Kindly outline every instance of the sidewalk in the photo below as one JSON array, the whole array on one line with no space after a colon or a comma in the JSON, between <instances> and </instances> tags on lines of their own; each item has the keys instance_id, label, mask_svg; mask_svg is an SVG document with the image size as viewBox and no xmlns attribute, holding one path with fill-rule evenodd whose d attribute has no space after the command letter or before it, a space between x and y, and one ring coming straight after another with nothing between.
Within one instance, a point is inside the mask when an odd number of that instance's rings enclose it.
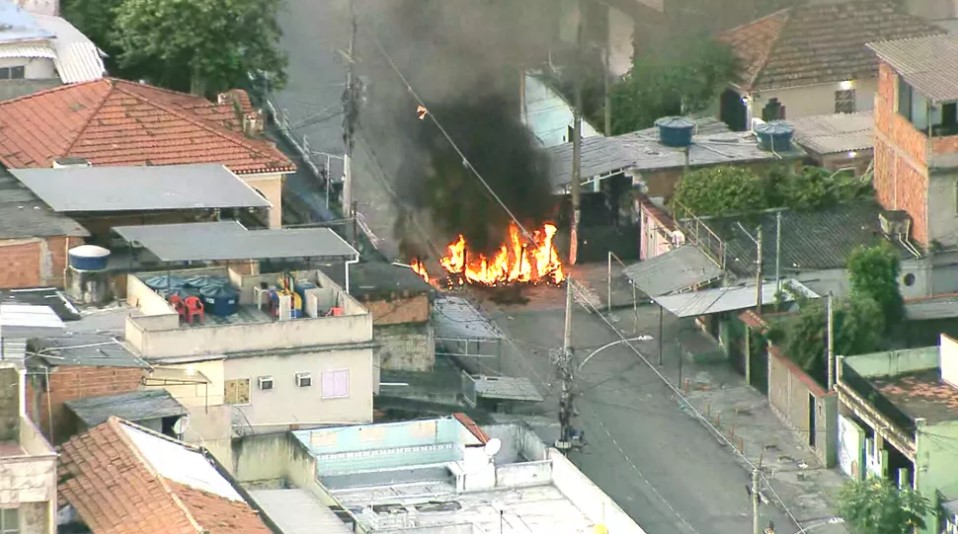
<instances>
[{"instance_id":1,"label":"sidewalk","mask_svg":"<svg viewBox=\"0 0 958 534\"><path fill-rule=\"evenodd\" d=\"M784 511L800 525L799 529L778 525L777 533L810 532L825 534L848 534L843 524L830 524L829 520L835 521L837 512L834 505L838 492L847 479L835 469L826 469L791 430L773 412L766 398L759 392L744 383L744 379L727 362L711 363L693 363L686 359L679 364L681 350L675 341L690 334L690 328L669 317L664 332L663 365L657 369L676 387L683 382L680 378L688 378L688 391L681 391L675 398L680 410L699 421L711 431L717 441L738 459L744 470L750 471L754 465L759 467L767 484L762 489L763 501ZM613 325L628 324L629 309L604 314ZM654 343L644 357L654 363L659 355Z\"/></svg>"}]
</instances>

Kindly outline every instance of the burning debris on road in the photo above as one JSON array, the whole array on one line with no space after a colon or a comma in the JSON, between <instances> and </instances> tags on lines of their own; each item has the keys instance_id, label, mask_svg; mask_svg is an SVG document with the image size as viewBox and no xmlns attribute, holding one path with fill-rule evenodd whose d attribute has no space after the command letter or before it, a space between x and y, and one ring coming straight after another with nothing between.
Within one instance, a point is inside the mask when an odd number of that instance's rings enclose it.
<instances>
[{"instance_id":1,"label":"burning debris on road","mask_svg":"<svg viewBox=\"0 0 958 534\"><path fill-rule=\"evenodd\" d=\"M446 247L445 255L438 261L446 272L449 285L454 286L472 285L490 287L524 284L560 284L565 278L561 261L553 242L557 229L555 225L547 223L533 231L531 240L523 237L518 226L514 224L509 225L507 238L493 253L487 254L471 248L466 238L461 235ZM413 270L428 280L428 276L421 261L417 259L410 262Z\"/></svg>"}]
</instances>

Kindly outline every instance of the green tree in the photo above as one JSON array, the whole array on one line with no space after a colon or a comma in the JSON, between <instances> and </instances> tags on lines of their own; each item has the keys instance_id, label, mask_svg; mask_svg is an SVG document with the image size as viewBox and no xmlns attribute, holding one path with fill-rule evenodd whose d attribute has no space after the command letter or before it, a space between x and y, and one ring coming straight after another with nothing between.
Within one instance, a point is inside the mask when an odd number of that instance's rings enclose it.
<instances>
[{"instance_id":1,"label":"green tree","mask_svg":"<svg viewBox=\"0 0 958 534\"><path fill-rule=\"evenodd\" d=\"M685 38L667 42L653 53L636 56L629 72L609 90L613 112L612 119L612 129L614 134L626 133L652 126L656 119L664 116L695 113L704 110L712 104L721 90L735 75L738 63L730 48L707 38L691 39Z\"/></svg>"},{"instance_id":2,"label":"green tree","mask_svg":"<svg viewBox=\"0 0 958 534\"><path fill-rule=\"evenodd\" d=\"M925 523L924 519L929 510L929 501L910 487L897 488L888 478L870 477L863 481L853 480L846 483L839 496L839 513L853 529L861 534L911 534L916 529L924 528Z\"/></svg>"},{"instance_id":3,"label":"green tree","mask_svg":"<svg viewBox=\"0 0 958 534\"><path fill-rule=\"evenodd\" d=\"M862 246L855 249L848 259L847 266L850 275L851 291L854 297L873 299L879 306L887 327L891 328L898 324L904 316L904 305L898 282L900 271L900 256L890 245L883 243L877 246L867 247Z\"/></svg>"},{"instance_id":4,"label":"green tree","mask_svg":"<svg viewBox=\"0 0 958 534\"><path fill-rule=\"evenodd\" d=\"M137 72L156 84L179 90L189 90L196 94L210 94L233 87L241 87L247 84L249 73L267 73L274 87L281 87L285 82L286 57L278 47L281 30L277 21L277 13L282 0L123 0L117 8L114 28L108 39L120 52L118 60L122 68Z\"/></svg>"},{"instance_id":5,"label":"green tree","mask_svg":"<svg viewBox=\"0 0 958 534\"><path fill-rule=\"evenodd\" d=\"M761 210L767 207L765 185L762 179L746 168L729 166L705 168L688 172L678 183L671 201L671 208L676 217L686 217L690 212L696 216L721 215Z\"/></svg>"},{"instance_id":6,"label":"green tree","mask_svg":"<svg viewBox=\"0 0 958 534\"><path fill-rule=\"evenodd\" d=\"M108 54L107 61L111 61L119 51L113 46L109 36L114 26L116 18L116 10L125 0L63 0L62 7L63 16Z\"/></svg>"}]
</instances>

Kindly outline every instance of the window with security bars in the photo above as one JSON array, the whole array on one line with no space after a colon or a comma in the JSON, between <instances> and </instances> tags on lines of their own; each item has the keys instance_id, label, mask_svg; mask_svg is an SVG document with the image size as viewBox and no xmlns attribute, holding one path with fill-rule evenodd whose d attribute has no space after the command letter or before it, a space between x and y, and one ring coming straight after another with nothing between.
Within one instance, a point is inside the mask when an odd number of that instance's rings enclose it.
<instances>
[{"instance_id":1,"label":"window with security bars","mask_svg":"<svg viewBox=\"0 0 958 534\"><path fill-rule=\"evenodd\" d=\"M856 110L856 93L855 89L849 89L847 90L841 90L835 91L835 113L854 113Z\"/></svg>"},{"instance_id":2,"label":"window with security bars","mask_svg":"<svg viewBox=\"0 0 958 534\"><path fill-rule=\"evenodd\" d=\"M224 383L224 403L232 405L244 405L250 403L250 379L240 379L226 380Z\"/></svg>"},{"instance_id":3,"label":"window with security bars","mask_svg":"<svg viewBox=\"0 0 958 534\"><path fill-rule=\"evenodd\" d=\"M0 510L0 534L20 534L20 528L18 508L5 508Z\"/></svg>"}]
</instances>

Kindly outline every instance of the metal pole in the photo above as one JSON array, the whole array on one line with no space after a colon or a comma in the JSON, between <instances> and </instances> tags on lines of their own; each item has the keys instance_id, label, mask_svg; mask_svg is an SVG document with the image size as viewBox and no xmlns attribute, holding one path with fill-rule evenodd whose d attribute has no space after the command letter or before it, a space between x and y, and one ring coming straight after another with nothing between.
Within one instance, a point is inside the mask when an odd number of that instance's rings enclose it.
<instances>
[{"instance_id":1,"label":"metal pole","mask_svg":"<svg viewBox=\"0 0 958 534\"><path fill-rule=\"evenodd\" d=\"M775 270L776 290L781 291L780 265L781 255L781 210L776 215L776 263Z\"/></svg>"},{"instance_id":2,"label":"metal pole","mask_svg":"<svg viewBox=\"0 0 958 534\"><path fill-rule=\"evenodd\" d=\"M762 244L763 240L762 229L760 225L757 229L757 237L756 246L757 250L756 269L756 282L757 286L756 291L757 292L756 311L758 315L762 315L763 297L763 248Z\"/></svg>"},{"instance_id":3,"label":"metal pole","mask_svg":"<svg viewBox=\"0 0 958 534\"><path fill-rule=\"evenodd\" d=\"M326 154L326 183L325 200L326 208L329 208L330 191L331 169L331 159L329 154Z\"/></svg>"},{"instance_id":4,"label":"metal pole","mask_svg":"<svg viewBox=\"0 0 958 534\"><path fill-rule=\"evenodd\" d=\"M354 117L355 96L354 79L354 69L355 61L354 56L357 28L354 0L350 0L349 5L351 25L351 32L348 50L348 62L346 86L347 93L344 102L345 109L344 136L345 145L344 166L343 201L342 206L345 217L355 217L352 190L352 153L354 140L353 131L354 126L352 122ZM356 245L356 226L354 223L353 228L352 243Z\"/></svg>"},{"instance_id":5,"label":"metal pole","mask_svg":"<svg viewBox=\"0 0 958 534\"><path fill-rule=\"evenodd\" d=\"M834 321L833 298L831 293L829 293L826 300L827 312L827 362L828 368L827 373L828 391L834 390L835 380L835 366L834 343Z\"/></svg>"},{"instance_id":6,"label":"metal pole","mask_svg":"<svg viewBox=\"0 0 958 534\"><path fill-rule=\"evenodd\" d=\"M611 109L610 82L609 78L610 74L610 62L609 39L607 34L606 39L606 45L604 51L604 71L603 75L604 85L604 128L606 136L612 136L611 116Z\"/></svg>"},{"instance_id":7,"label":"metal pole","mask_svg":"<svg viewBox=\"0 0 958 534\"><path fill-rule=\"evenodd\" d=\"M762 530L760 524L760 514L759 509L760 503L759 480L759 473L758 469L753 469L752 473L751 488L753 523L753 534L762 534Z\"/></svg>"},{"instance_id":8,"label":"metal pole","mask_svg":"<svg viewBox=\"0 0 958 534\"><path fill-rule=\"evenodd\" d=\"M572 322L572 306L573 302L572 285L572 278L567 278L566 282L567 290L566 294L565 317L564 330L563 349L566 353L570 350L571 346Z\"/></svg>"},{"instance_id":9,"label":"metal pole","mask_svg":"<svg viewBox=\"0 0 958 534\"><path fill-rule=\"evenodd\" d=\"M659 314L658 337L658 365L661 366L663 365L663 338L664 316L664 311L663 306L659 305Z\"/></svg>"},{"instance_id":10,"label":"metal pole","mask_svg":"<svg viewBox=\"0 0 958 534\"><path fill-rule=\"evenodd\" d=\"M611 287L612 267L612 251L608 251L607 279L607 311L610 312L612 311L612 291Z\"/></svg>"},{"instance_id":11,"label":"metal pole","mask_svg":"<svg viewBox=\"0 0 958 534\"><path fill-rule=\"evenodd\" d=\"M572 221L570 231L570 242L569 263L574 266L577 262L578 248L578 234L580 218L581 186L581 157L582 99L582 53L585 9L583 2L579 0L577 4L579 17L578 18L574 76L574 89L575 97L573 113L573 146L571 192Z\"/></svg>"}]
</instances>

